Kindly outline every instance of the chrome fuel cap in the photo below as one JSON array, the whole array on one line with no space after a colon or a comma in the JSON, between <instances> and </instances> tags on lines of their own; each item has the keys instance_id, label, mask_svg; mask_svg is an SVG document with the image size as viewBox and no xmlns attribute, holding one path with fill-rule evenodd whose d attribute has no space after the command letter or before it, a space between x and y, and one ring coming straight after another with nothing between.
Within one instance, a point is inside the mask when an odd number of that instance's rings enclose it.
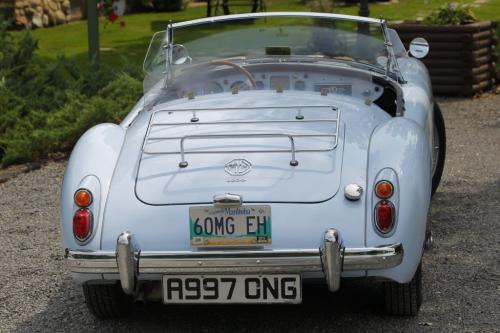
<instances>
[{"instance_id":1,"label":"chrome fuel cap","mask_svg":"<svg viewBox=\"0 0 500 333\"><path fill-rule=\"evenodd\" d=\"M363 192L363 188L360 186L356 184L349 184L345 187L344 192L345 190L345 196L348 200L355 201L360 199Z\"/></svg>"}]
</instances>

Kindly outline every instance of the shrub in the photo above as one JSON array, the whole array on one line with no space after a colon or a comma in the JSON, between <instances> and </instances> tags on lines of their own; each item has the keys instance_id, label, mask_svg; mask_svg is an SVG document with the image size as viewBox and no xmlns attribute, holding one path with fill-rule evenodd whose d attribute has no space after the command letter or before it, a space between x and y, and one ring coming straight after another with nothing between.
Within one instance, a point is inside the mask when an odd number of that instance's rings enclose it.
<instances>
[{"instance_id":1,"label":"shrub","mask_svg":"<svg viewBox=\"0 0 500 333\"><path fill-rule=\"evenodd\" d=\"M112 80L93 97L89 98L83 94L76 92L70 92L70 101L54 112L48 115L42 128L34 130L32 134L33 141L37 142L37 148L35 152L49 153L60 151L66 151L71 149L83 132L87 129L98 123L110 122L120 122L140 96L136 93L141 91L141 83L127 74L122 73Z\"/></svg>"},{"instance_id":2,"label":"shrub","mask_svg":"<svg viewBox=\"0 0 500 333\"><path fill-rule=\"evenodd\" d=\"M139 98L142 90L141 81L135 78L140 76L136 71L117 73L103 67L96 71L77 67L73 61L60 56L56 61L49 62L35 55L37 44L28 31L16 36L7 32L5 23L0 22L0 44L2 48L0 52L0 164L4 167L8 165L46 157L51 153L70 150L81 134L91 126L104 122L119 122Z\"/></svg>"},{"instance_id":3,"label":"shrub","mask_svg":"<svg viewBox=\"0 0 500 333\"><path fill-rule=\"evenodd\" d=\"M439 7L439 9L429 14L424 20L425 23L435 25L458 25L470 23L477 21L475 17L470 6L466 4L448 3Z\"/></svg>"}]
</instances>

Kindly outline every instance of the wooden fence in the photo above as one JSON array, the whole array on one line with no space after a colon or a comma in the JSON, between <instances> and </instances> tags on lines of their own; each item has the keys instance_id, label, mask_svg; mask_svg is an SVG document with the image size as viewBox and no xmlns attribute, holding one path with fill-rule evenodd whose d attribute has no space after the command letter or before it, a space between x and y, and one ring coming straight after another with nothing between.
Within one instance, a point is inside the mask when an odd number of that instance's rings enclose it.
<instances>
[{"instance_id":1,"label":"wooden fence","mask_svg":"<svg viewBox=\"0 0 500 333\"><path fill-rule=\"evenodd\" d=\"M495 24L489 21L481 22L458 26L428 26L420 24L403 23L394 26L407 49L412 38L423 37L428 41L430 46L430 52L423 60L429 71L433 87L434 93L441 95L472 95L490 89L495 85L496 75L495 65L497 58L494 48L498 40L496 35Z\"/></svg>"}]
</instances>

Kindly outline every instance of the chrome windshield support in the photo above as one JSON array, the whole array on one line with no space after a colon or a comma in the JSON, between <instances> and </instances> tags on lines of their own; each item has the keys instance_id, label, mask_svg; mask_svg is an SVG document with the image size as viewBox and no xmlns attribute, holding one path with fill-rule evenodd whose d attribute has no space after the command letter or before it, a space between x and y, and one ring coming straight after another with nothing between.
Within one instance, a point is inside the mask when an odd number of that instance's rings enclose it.
<instances>
[{"instance_id":1,"label":"chrome windshield support","mask_svg":"<svg viewBox=\"0 0 500 333\"><path fill-rule=\"evenodd\" d=\"M165 54L165 77L163 87L164 89L167 88L170 83L173 79L174 74L173 67L172 59L173 55L173 34L172 23L171 21L167 24L166 35L166 39L165 44L163 47Z\"/></svg>"},{"instance_id":2,"label":"chrome windshield support","mask_svg":"<svg viewBox=\"0 0 500 333\"><path fill-rule=\"evenodd\" d=\"M405 81L401 74L397 60L394 52L393 45L389 37L389 34L387 24L384 20L381 24L382 31L385 43L384 43L387 49L388 57L386 65L386 77L389 77L389 72L394 72L397 76L397 78L400 83L404 83Z\"/></svg>"}]
</instances>

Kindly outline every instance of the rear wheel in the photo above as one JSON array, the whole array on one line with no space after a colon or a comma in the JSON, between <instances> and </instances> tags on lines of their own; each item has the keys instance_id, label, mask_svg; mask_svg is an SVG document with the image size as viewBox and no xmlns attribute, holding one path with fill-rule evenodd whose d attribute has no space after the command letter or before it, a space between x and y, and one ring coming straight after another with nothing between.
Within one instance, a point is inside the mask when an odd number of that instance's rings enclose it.
<instances>
[{"instance_id":1,"label":"rear wheel","mask_svg":"<svg viewBox=\"0 0 500 333\"><path fill-rule=\"evenodd\" d=\"M88 308L96 317L104 319L105 318L116 318L121 317L127 314L131 311L133 304L132 298L123 292L119 283L111 284L94 284L86 283L82 286L86 303Z\"/></svg>"},{"instance_id":2,"label":"rear wheel","mask_svg":"<svg viewBox=\"0 0 500 333\"><path fill-rule=\"evenodd\" d=\"M444 120L442 113L437 103L434 103L434 122L433 139L432 156L433 160L432 167L432 196L436 191L440 182L444 167L446 150L446 136Z\"/></svg>"},{"instance_id":3,"label":"rear wheel","mask_svg":"<svg viewBox=\"0 0 500 333\"><path fill-rule=\"evenodd\" d=\"M420 263L414 276L410 282L406 283L399 283L391 281L383 283L383 287L385 296L385 308L387 313L391 315L406 316L415 316L418 312L422 302L422 278L421 265Z\"/></svg>"}]
</instances>

